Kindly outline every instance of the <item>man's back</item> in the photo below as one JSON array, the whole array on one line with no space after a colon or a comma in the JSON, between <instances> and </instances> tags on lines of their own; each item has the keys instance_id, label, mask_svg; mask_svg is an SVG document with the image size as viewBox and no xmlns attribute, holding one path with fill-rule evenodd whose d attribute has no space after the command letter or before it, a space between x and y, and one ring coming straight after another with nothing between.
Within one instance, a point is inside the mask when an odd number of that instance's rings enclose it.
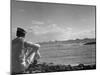
<instances>
[{"instance_id":1,"label":"man's back","mask_svg":"<svg viewBox=\"0 0 100 75\"><path fill-rule=\"evenodd\" d=\"M15 38L17 39L12 40L12 45L11 56L12 54L11 58L11 62L12 66L11 65L12 69L11 67L12 71L12 72L16 72L16 73L20 72L24 70L24 66L21 65L21 62L20 57L23 46L23 40L19 38Z\"/></svg>"}]
</instances>

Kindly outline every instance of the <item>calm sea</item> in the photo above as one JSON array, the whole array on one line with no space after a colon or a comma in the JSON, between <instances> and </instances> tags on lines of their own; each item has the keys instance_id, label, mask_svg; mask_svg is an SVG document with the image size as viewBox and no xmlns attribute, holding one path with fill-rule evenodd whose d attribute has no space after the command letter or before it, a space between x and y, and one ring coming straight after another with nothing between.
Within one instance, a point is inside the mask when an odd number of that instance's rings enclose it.
<instances>
[{"instance_id":1,"label":"calm sea","mask_svg":"<svg viewBox=\"0 0 100 75\"><path fill-rule=\"evenodd\" d=\"M84 45L80 43L81 44L77 43L73 43L75 44L49 44L41 45L40 51L41 57L40 62L45 62L52 63L50 62L57 64L64 64L68 65L69 64L73 65L80 64L80 63L83 64L95 64L96 62L96 58L95 60L96 56L96 53L95 55L96 51L95 44L91 45Z\"/></svg>"}]
</instances>

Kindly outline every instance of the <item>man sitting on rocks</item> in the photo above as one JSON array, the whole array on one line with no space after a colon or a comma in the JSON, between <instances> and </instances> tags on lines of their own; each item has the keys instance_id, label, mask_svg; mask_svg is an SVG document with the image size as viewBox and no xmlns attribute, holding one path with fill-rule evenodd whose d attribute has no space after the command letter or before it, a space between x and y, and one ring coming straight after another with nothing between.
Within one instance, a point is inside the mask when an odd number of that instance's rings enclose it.
<instances>
[{"instance_id":1,"label":"man sitting on rocks","mask_svg":"<svg viewBox=\"0 0 100 75\"><path fill-rule=\"evenodd\" d=\"M40 54L38 48L39 50L40 45L31 43L26 41L25 42L25 37L26 31L25 30L21 28L17 28L17 32L16 35L17 37L13 40L12 41L11 57L11 73L19 73L23 72L28 68L31 63L35 63L33 62L36 61L40 58Z\"/></svg>"}]
</instances>

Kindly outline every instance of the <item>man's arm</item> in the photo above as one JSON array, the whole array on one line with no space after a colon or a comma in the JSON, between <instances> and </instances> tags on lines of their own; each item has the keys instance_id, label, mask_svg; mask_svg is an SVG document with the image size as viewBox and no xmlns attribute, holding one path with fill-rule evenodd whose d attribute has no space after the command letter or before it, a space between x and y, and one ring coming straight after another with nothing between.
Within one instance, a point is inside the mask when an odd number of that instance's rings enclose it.
<instances>
[{"instance_id":1,"label":"man's arm","mask_svg":"<svg viewBox=\"0 0 100 75\"><path fill-rule=\"evenodd\" d=\"M25 49L26 47L29 53L27 56L28 57L32 54L33 54L34 51L36 55L39 59L40 58L40 54L38 48L39 50L40 46L39 44L34 44L26 42L24 43Z\"/></svg>"}]
</instances>

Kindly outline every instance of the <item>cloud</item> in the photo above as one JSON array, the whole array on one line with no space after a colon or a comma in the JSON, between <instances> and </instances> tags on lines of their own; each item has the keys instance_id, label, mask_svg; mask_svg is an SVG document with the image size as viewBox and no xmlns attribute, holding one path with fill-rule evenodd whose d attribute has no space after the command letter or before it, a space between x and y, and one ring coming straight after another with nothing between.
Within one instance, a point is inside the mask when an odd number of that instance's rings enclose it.
<instances>
[{"instance_id":1,"label":"cloud","mask_svg":"<svg viewBox=\"0 0 100 75\"><path fill-rule=\"evenodd\" d=\"M35 35L39 35L51 33L65 33L71 31L72 29L68 27L64 28L56 24L51 24L53 25L41 26L37 25L33 26L30 28L33 32Z\"/></svg>"},{"instance_id":2,"label":"cloud","mask_svg":"<svg viewBox=\"0 0 100 75\"><path fill-rule=\"evenodd\" d=\"M86 35L89 39L90 36L90 38L95 37L95 29L90 29L92 30L87 30L82 32L81 35L81 37L86 37Z\"/></svg>"},{"instance_id":3,"label":"cloud","mask_svg":"<svg viewBox=\"0 0 100 75\"><path fill-rule=\"evenodd\" d=\"M47 40L45 41L52 40L59 40L68 39L70 34L71 32L72 34L72 28L68 27L63 26L65 27L62 26L64 25L51 24L49 25L35 25L31 27L30 28L32 34L33 32L34 37L35 35L34 40L36 36L36 39L41 40Z\"/></svg>"},{"instance_id":4,"label":"cloud","mask_svg":"<svg viewBox=\"0 0 100 75\"><path fill-rule=\"evenodd\" d=\"M73 33L71 37L74 37L74 39L78 38L82 38L80 39L85 38L95 38L95 29L92 29L88 30L84 30L80 32L77 32Z\"/></svg>"},{"instance_id":5,"label":"cloud","mask_svg":"<svg viewBox=\"0 0 100 75\"><path fill-rule=\"evenodd\" d=\"M25 30L27 31L26 38L27 40L32 41L37 41L38 42L43 41L58 40L64 40L75 39L80 38L78 39L87 38L94 38L95 36L95 29L84 30L79 32L78 30L77 33L73 27L73 29L70 27L69 27L66 25L50 24L46 25L33 25L30 27L26 27ZM13 32L11 33L15 34L16 30L16 28L13 28L12 30ZM13 37L15 37L14 35Z\"/></svg>"}]
</instances>

